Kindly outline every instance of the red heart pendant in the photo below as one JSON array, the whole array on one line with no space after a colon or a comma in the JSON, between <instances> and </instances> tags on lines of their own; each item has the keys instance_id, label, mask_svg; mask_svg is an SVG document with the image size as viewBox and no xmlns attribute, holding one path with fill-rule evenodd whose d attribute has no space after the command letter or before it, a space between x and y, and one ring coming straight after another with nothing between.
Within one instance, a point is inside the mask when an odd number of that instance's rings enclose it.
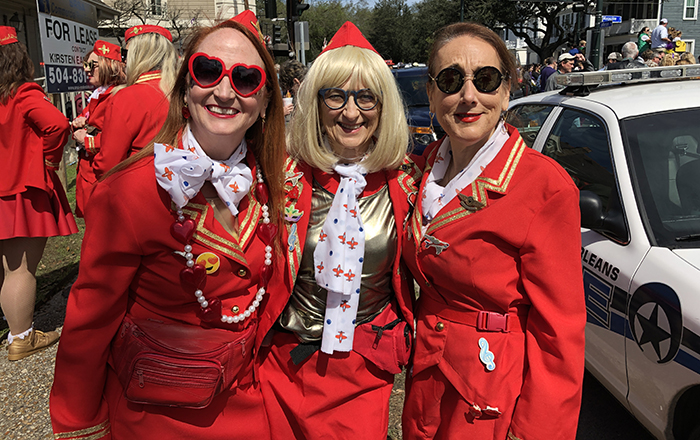
<instances>
[{"instance_id":1,"label":"red heart pendant","mask_svg":"<svg viewBox=\"0 0 700 440\"><path fill-rule=\"evenodd\" d=\"M215 311L219 318L220 318L222 308L222 304L220 300L220 299L215 297L208 301L210 309L211 308Z\"/></svg>"},{"instance_id":2,"label":"red heart pendant","mask_svg":"<svg viewBox=\"0 0 700 440\"><path fill-rule=\"evenodd\" d=\"M256 190L256 195L258 199L259 202L264 205L268 203L269 196L267 188L265 184L263 183L257 183L255 188Z\"/></svg>"},{"instance_id":3,"label":"red heart pendant","mask_svg":"<svg viewBox=\"0 0 700 440\"><path fill-rule=\"evenodd\" d=\"M267 224L262 224L258 225L257 232L260 238L267 246L271 245L273 239L277 232L277 225L271 223Z\"/></svg>"},{"instance_id":4,"label":"red heart pendant","mask_svg":"<svg viewBox=\"0 0 700 440\"><path fill-rule=\"evenodd\" d=\"M198 315L201 320L207 322L213 322L221 319L221 301L217 298L213 298L212 300L208 301L209 305L208 307L203 309L201 307L198 312Z\"/></svg>"},{"instance_id":5,"label":"red heart pendant","mask_svg":"<svg viewBox=\"0 0 700 440\"><path fill-rule=\"evenodd\" d=\"M206 269L203 265L196 264L191 268L187 267L181 270L180 275L180 280L183 286L189 289L194 290L200 289L206 277Z\"/></svg>"},{"instance_id":6,"label":"red heart pendant","mask_svg":"<svg viewBox=\"0 0 700 440\"><path fill-rule=\"evenodd\" d=\"M196 228L195 222L191 219L187 219L182 222L174 222L171 226L170 232L173 237L180 242L184 244L188 244L189 243Z\"/></svg>"},{"instance_id":7,"label":"red heart pendant","mask_svg":"<svg viewBox=\"0 0 700 440\"><path fill-rule=\"evenodd\" d=\"M260 287L265 287L263 288L267 289L268 284L273 272L273 268L272 265L263 265L263 267L261 271L260 278L261 278Z\"/></svg>"}]
</instances>

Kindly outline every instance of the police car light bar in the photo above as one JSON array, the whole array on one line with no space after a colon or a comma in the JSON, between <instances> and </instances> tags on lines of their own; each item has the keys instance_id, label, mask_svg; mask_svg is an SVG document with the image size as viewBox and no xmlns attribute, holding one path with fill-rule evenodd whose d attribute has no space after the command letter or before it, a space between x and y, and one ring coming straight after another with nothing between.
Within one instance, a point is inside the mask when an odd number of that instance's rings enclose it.
<instances>
[{"instance_id":1,"label":"police car light bar","mask_svg":"<svg viewBox=\"0 0 700 440\"><path fill-rule=\"evenodd\" d=\"M608 84L651 82L665 81L686 78L696 78L700 77L700 65L686 65L616 70L587 72L576 72L568 74L560 75L556 77L557 84L564 86L594 86Z\"/></svg>"}]
</instances>

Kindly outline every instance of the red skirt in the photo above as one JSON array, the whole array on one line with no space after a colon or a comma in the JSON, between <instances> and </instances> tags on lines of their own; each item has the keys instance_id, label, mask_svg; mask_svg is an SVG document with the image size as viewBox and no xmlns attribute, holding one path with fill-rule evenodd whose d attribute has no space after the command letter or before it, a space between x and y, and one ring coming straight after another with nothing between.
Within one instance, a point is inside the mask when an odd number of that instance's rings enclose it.
<instances>
[{"instance_id":1,"label":"red skirt","mask_svg":"<svg viewBox=\"0 0 700 440\"><path fill-rule=\"evenodd\" d=\"M273 337L271 346L261 349L262 362L260 369L261 388L273 440L303 439L314 440L339 438L373 440L383 440L387 438L389 415L389 401L392 390L394 376L380 369L356 352L327 354L317 351L299 365L293 365L289 352L299 344L296 338L292 333L277 332Z\"/></svg>"},{"instance_id":2,"label":"red skirt","mask_svg":"<svg viewBox=\"0 0 700 440\"><path fill-rule=\"evenodd\" d=\"M41 189L31 187L21 193L0 198L0 240L22 237L45 237L70 235L79 232L62 185L56 173L50 169L46 177L50 179L49 186L53 188L53 192L49 193Z\"/></svg>"}]
</instances>

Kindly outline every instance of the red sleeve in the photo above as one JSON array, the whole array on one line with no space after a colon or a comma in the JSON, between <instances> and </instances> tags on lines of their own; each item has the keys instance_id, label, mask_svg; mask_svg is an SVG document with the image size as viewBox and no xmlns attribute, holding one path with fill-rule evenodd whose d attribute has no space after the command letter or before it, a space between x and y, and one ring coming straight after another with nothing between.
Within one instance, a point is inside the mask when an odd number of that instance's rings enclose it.
<instances>
[{"instance_id":1,"label":"red sleeve","mask_svg":"<svg viewBox=\"0 0 700 440\"><path fill-rule=\"evenodd\" d=\"M129 100L126 92L130 92L126 88L112 97L107 105L101 137L102 142L92 164L95 176L99 179L112 168L127 157L128 153L133 141L136 137L142 122L135 121L131 121L131 118L135 113L129 110Z\"/></svg>"},{"instance_id":2,"label":"red sleeve","mask_svg":"<svg viewBox=\"0 0 700 440\"><path fill-rule=\"evenodd\" d=\"M54 382L50 398L50 410L53 429L57 438L72 438L111 439L108 407L103 395L107 374L110 344L127 310L129 287L139 267L142 252L129 209L107 184L97 184L85 214L87 228L83 242L79 276L70 293L64 326L56 361ZM83 437L88 431L93 435Z\"/></svg>"},{"instance_id":3,"label":"red sleeve","mask_svg":"<svg viewBox=\"0 0 700 440\"><path fill-rule=\"evenodd\" d=\"M45 161L47 166L57 169L62 158L63 150L70 132L68 120L55 106L49 102L45 94L38 87L29 89L19 105L22 110L29 125L35 128L37 132L42 138Z\"/></svg>"},{"instance_id":4,"label":"red sleeve","mask_svg":"<svg viewBox=\"0 0 700 440\"><path fill-rule=\"evenodd\" d=\"M534 217L528 231L527 237L521 251L523 285L531 302L526 329L526 357L528 367L519 399L512 419L511 432L516 438L525 439L543 438L560 439L573 439L576 432L580 408L584 366L586 312L580 258L581 237L580 232L580 214L578 204L578 192L573 184L569 184L546 201Z\"/></svg>"}]
</instances>

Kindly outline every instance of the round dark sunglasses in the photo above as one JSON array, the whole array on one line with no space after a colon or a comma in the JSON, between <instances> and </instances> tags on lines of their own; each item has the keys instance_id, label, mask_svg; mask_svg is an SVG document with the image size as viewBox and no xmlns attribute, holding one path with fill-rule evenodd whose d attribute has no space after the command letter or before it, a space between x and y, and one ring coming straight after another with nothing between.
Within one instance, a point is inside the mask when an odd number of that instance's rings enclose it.
<instances>
[{"instance_id":1,"label":"round dark sunglasses","mask_svg":"<svg viewBox=\"0 0 700 440\"><path fill-rule=\"evenodd\" d=\"M455 94L461 90L466 80L471 79L476 89L482 93L491 93L499 88L503 80L504 76L497 68L490 66L485 66L475 71L473 75L467 76L459 70L453 67L446 68L439 72L435 78L429 75L431 80L435 81L439 90L446 94Z\"/></svg>"},{"instance_id":2,"label":"round dark sunglasses","mask_svg":"<svg viewBox=\"0 0 700 440\"><path fill-rule=\"evenodd\" d=\"M84 69L86 72L90 72L97 68L98 68L98 61L95 60L91 61L85 61L87 60L83 61L83 65Z\"/></svg>"},{"instance_id":3,"label":"round dark sunglasses","mask_svg":"<svg viewBox=\"0 0 700 440\"><path fill-rule=\"evenodd\" d=\"M356 106L361 110L368 111L374 109L379 102L376 94L367 88L355 91L356 90L346 90L339 88L323 88L325 89L320 89L318 93L327 107L332 110L338 110L343 108L346 104L350 95L352 95Z\"/></svg>"},{"instance_id":4,"label":"round dark sunglasses","mask_svg":"<svg viewBox=\"0 0 700 440\"><path fill-rule=\"evenodd\" d=\"M222 59L199 52L192 55L189 61L189 72L196 84L203 88L208 88L216 86L224 76L228 76L232 86L236 93L243 97L247 97L256 93L262 88L266 81L266 75L263 69L258 66L250 66L240 63L233 65L230 69L226 69Z\"/></svg>"}]
</instances>

